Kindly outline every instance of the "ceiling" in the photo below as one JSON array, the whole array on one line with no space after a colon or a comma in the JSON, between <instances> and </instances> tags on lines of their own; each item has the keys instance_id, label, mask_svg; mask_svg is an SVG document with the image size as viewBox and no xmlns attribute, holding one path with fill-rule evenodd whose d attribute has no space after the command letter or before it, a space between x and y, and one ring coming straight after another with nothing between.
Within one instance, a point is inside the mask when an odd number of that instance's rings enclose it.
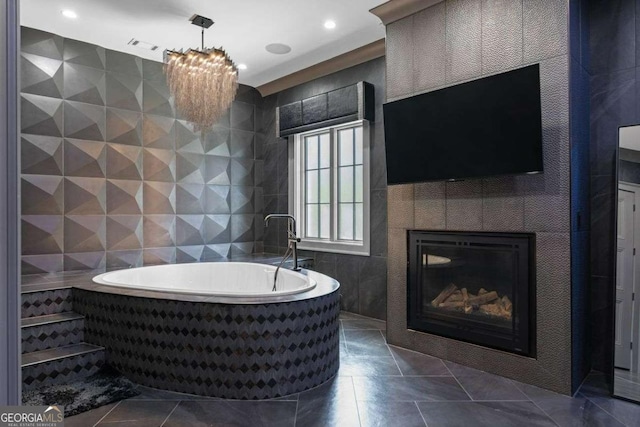
<instances>
[{"instance_id":1,"label":"ceiling","mask_svg":"<svg viewBox=\"0 0 640 427\"><path fill-rule=\"evenodd\" d=\"M35 28L157 61L162 61L162 51L167 48L176 49L200 46L200 29L188 22L191 15L198 14L214 19L215 24L205 32L205 45L211 47L223 47L237 64L247 64L247 69L240 72L240 83L256 87L380 39L385 35L384 26L368 10L387 1L385 0L132 0L21 0L21 25ZM283 56L266 52L265 46L272 43L282 43L291 46L291 52ZM127 44L133 38L160 46L156 52ZM73 10L78 16L75 20L61 15L62 10ZM325 20L335 20L336 29L328 30L324 27Z\"/></svg>"}]
</instances>

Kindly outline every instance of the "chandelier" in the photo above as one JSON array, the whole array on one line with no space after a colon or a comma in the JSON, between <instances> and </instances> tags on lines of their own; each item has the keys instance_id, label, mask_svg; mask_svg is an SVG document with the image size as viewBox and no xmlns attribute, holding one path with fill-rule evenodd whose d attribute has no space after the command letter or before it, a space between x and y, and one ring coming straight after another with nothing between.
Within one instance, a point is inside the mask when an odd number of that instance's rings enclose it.
<instances>
[{"instance_id":1,"label":"chandelier","mask_svg":"<svg viewBox=\"0 0 640 427\"><path fill-rule=\"evenodd\" d=\"M170 92L174 99L175 106L179 113L187 120L193 123L201 130L211 127L228 109L236 95L238 84L238 69L223 49L209 48L204 48L204 30L210 27L214 22L210 19L196 14L191 20L192 24L202 28L202 49L189 49L185 51L165 50L164 70Z\"/></svg>"}]
</instances>

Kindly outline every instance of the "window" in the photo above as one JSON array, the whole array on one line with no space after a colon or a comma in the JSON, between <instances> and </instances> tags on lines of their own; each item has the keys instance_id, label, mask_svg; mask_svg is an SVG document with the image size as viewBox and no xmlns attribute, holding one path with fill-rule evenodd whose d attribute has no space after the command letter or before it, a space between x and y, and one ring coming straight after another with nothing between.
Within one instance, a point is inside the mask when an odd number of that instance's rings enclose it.
<instances>
[{"instance_id":1,"label":"window","mask_svg":"<svg viewBox=\"0 0 640 427\"><path fill-rule=\"evenodd\" d=\"M298 233L302 240L298 247L302 249L363 255L369 255L369 150L368 125L365 120L299 134L292 137L290 157L290 195L291 207L299 225Z\"/></svg>"}]
</instances>

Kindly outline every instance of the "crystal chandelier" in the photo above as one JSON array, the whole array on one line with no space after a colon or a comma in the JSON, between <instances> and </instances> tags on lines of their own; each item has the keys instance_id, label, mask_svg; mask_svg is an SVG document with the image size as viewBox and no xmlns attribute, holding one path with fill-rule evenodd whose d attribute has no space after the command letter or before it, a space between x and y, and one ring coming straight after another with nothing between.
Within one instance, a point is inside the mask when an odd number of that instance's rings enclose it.
<instances>
[{"instance_id":1,"label":"crystal chandelier","mask_svg":"<svg viewBox=\"0 0 640 427\"><path fill-rule=\"evenodd\" d=\"M210 48L204 49L204 30L210 27L213 23L211 19L197 15L191 19L192 24L202 27L202 50L192 49L185 51L166 50L164 69L171 95L173 96L176 109L187 120L193 123L201 130L211 127L228 109L236 95L238 84L238 69L223 49Z\"/></svg>"}]
</instances>

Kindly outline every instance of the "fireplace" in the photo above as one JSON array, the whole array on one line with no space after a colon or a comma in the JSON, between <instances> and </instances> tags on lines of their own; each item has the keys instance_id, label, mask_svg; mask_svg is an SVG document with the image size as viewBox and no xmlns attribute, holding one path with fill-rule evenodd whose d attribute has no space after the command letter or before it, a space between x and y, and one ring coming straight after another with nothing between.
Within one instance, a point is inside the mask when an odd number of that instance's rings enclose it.
<instances>
[{"instance_id":1,"label":"fireplace","mask_svg":"<svg viewBox=\"0 0 640 427\"><path fill-rule=\"evenodd\" d=\"M408 300L408 328L527 356L535 357L535 235L526 233L445 232L440 231L408 231L409 271L407 294Z\"/></svg>"}]
</instances>

